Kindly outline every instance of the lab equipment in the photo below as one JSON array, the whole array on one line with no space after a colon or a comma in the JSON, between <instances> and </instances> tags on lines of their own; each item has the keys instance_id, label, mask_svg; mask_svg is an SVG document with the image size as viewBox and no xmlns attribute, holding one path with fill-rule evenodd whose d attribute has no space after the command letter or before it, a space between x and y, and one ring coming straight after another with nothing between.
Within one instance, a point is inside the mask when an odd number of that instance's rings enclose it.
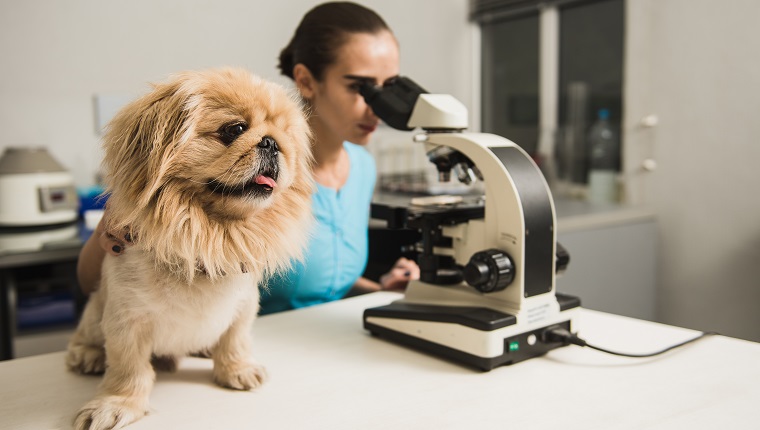
<instances>
[{"instance_id":1,"label":"lab equipment","mask_svg":"<svg viewBox=\"0 0 760 430\"><path fill-rule=\"evenodd\" d=\"M408 208L407 227L419 229L422 236L418 261L421 272L420 280L410 282L403 298L388 305L364 310L363 326L374 335L436 354L485 370L539 356L566 343L547 336L548 330L560 328L572 331L575 315L580 306L579 298L556 293L555 278L569 263L569 255L556 243L556 221L554 205L547 183L537 166L522 148L505 138L491 134L467 132L467 109L451 95L428 93L408 78L400 77L380 88L365 82L359 91L376 114L394 128L410 130L418 127L423 130L413 140L425 145L429 159L437 166L440 180L450 180L452 170L461 182L483 181L485 195L471 196L461 202L435 206L417 206Z\"/></svg>"},{"instance_id":2,"label":"lab equipment","mask_svg":"<svg viewBox=\"0 0 760 430\"><path fill-rule=\"evenodd\" d=\"M10 147L5 150L0 158L0 227L22 227L52 225L72 222L77 219L78 198L72 175L43 148Z\"/></svg>"}]
</instances>

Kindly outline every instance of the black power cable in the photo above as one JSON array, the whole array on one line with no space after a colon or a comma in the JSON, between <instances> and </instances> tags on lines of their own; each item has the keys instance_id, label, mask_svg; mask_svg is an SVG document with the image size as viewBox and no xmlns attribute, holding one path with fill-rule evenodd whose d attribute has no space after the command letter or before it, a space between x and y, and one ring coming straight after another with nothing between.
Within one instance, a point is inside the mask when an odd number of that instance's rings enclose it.
<instances>
[{"instance_id":1,"label":"black power cable","mask_svg":"<svg viewBox=\"0 0 760 430\"><path fill-rule=\"evenodd\" d=\"M640 354L632 353L626 353L613 351L590 344L573 333L562 327L558 326L554 326L546 329L541 336L541 341L545 343L553 343L560 342L566 345L573 344L579 346L586 347L606 353L619 356L638 358L643 358L656 356L691 343L708 336L719 334L712 332L704 332L693 338L658 351Z\"/></svg>"}]
</instances>

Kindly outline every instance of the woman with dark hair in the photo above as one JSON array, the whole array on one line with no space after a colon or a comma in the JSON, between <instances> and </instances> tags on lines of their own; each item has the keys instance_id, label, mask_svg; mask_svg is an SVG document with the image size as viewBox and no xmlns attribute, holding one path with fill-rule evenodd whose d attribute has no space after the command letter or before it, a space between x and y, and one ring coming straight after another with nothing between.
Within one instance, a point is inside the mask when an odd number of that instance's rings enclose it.
<instances>
[{"instance_id":1,"label":"woman with dark hair","mask_svg":"<svg viewBox=\"0 0 760 430\"><path fill-rule=\"evenodd\" d=\"M310 113L309 121L313 134L314 174L318 189L312 199L316 222L315 230L305 259L286 274L275 276L262 293L261 314L313 305L342 298L351 290L362 292L404 288L409 280L419 278L419 269L413 261L402 258L376 283L361 276L367 263L369 210L376 177L375 163L371 156L362 146L368 143L379 121L357 90L364 81L380 86L398 77L399 61L398 44L392 32L381 17L366 7L351 2L331 2L316 6L303 17L290 42L281 52L278 66L283 74L293 80Z\"/></svg>"}]
</instances>

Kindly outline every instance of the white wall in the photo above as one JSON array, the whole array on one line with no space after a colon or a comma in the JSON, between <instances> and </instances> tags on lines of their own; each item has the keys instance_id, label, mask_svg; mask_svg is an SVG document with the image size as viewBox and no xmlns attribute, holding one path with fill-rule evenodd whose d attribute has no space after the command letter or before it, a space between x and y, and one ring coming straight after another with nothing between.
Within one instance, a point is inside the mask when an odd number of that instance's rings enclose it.
<instances>
[{"instance_id":1,"label":"white wall","mask_svg":"<svg viewBox=\"0 0 760 430\"><path fill-rule=\"evenodd\" d=\"M63 164L73 172L78 185L92 185L101 157L99 137L96 132L93 97L97 94L122 97L135 97L147 91L149 82L159 81L176 71L226 65L243 66L265 77L289 84L276 70L276 58L305 12L321 1L293 0L278 2L262 0L136 0L121 2L94 0L25 0L0 2L0 151L9 146L45 146ZM472 102L472 35L467 18L467 0L368 0L362 2L382 15L397 35L401 45L401 73L413 78L432 92L449 92L469 106Z\"/></svg>"},{"instance_id":2,"label":"white wall","mask_svg":"<svg viewBox=\"0 0 760 430\"><path fill-rule=\"evenodd\" d=\"M628 0L627 62L625 98L627 171L631 187L630 199L656 210L660 231L659 316L663 322L760 341L760 190L760 120L760 28L757 23L760 12L760 2L753 0ZM659 116L659 125L650 129L639 127L639 120L650 113ZM659 165L654 172L643 172L640 162L652 157Z\"/></svg>"}]
</instances>

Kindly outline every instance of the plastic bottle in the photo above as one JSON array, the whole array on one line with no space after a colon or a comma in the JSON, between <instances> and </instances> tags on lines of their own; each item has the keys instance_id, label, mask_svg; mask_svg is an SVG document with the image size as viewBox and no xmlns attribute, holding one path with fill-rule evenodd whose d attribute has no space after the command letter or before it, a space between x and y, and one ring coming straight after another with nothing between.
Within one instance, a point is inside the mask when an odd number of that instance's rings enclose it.
<instances>
[{"instance_id":1,"label":"plastic bottle","mask_svg":"<svg viewBox=\"0 0 760 430\"><path fill-rule=\"evenodd\" d=\"M618 201L618 193L617 178L619 169L620 147L618 135L609 120L609 110L600 108L597 120L590 129L588 137L589 159L589 173L588 180L589 190L588 195L589 201L596 203L610 203Z\"/></svg>"}]
</instances>

